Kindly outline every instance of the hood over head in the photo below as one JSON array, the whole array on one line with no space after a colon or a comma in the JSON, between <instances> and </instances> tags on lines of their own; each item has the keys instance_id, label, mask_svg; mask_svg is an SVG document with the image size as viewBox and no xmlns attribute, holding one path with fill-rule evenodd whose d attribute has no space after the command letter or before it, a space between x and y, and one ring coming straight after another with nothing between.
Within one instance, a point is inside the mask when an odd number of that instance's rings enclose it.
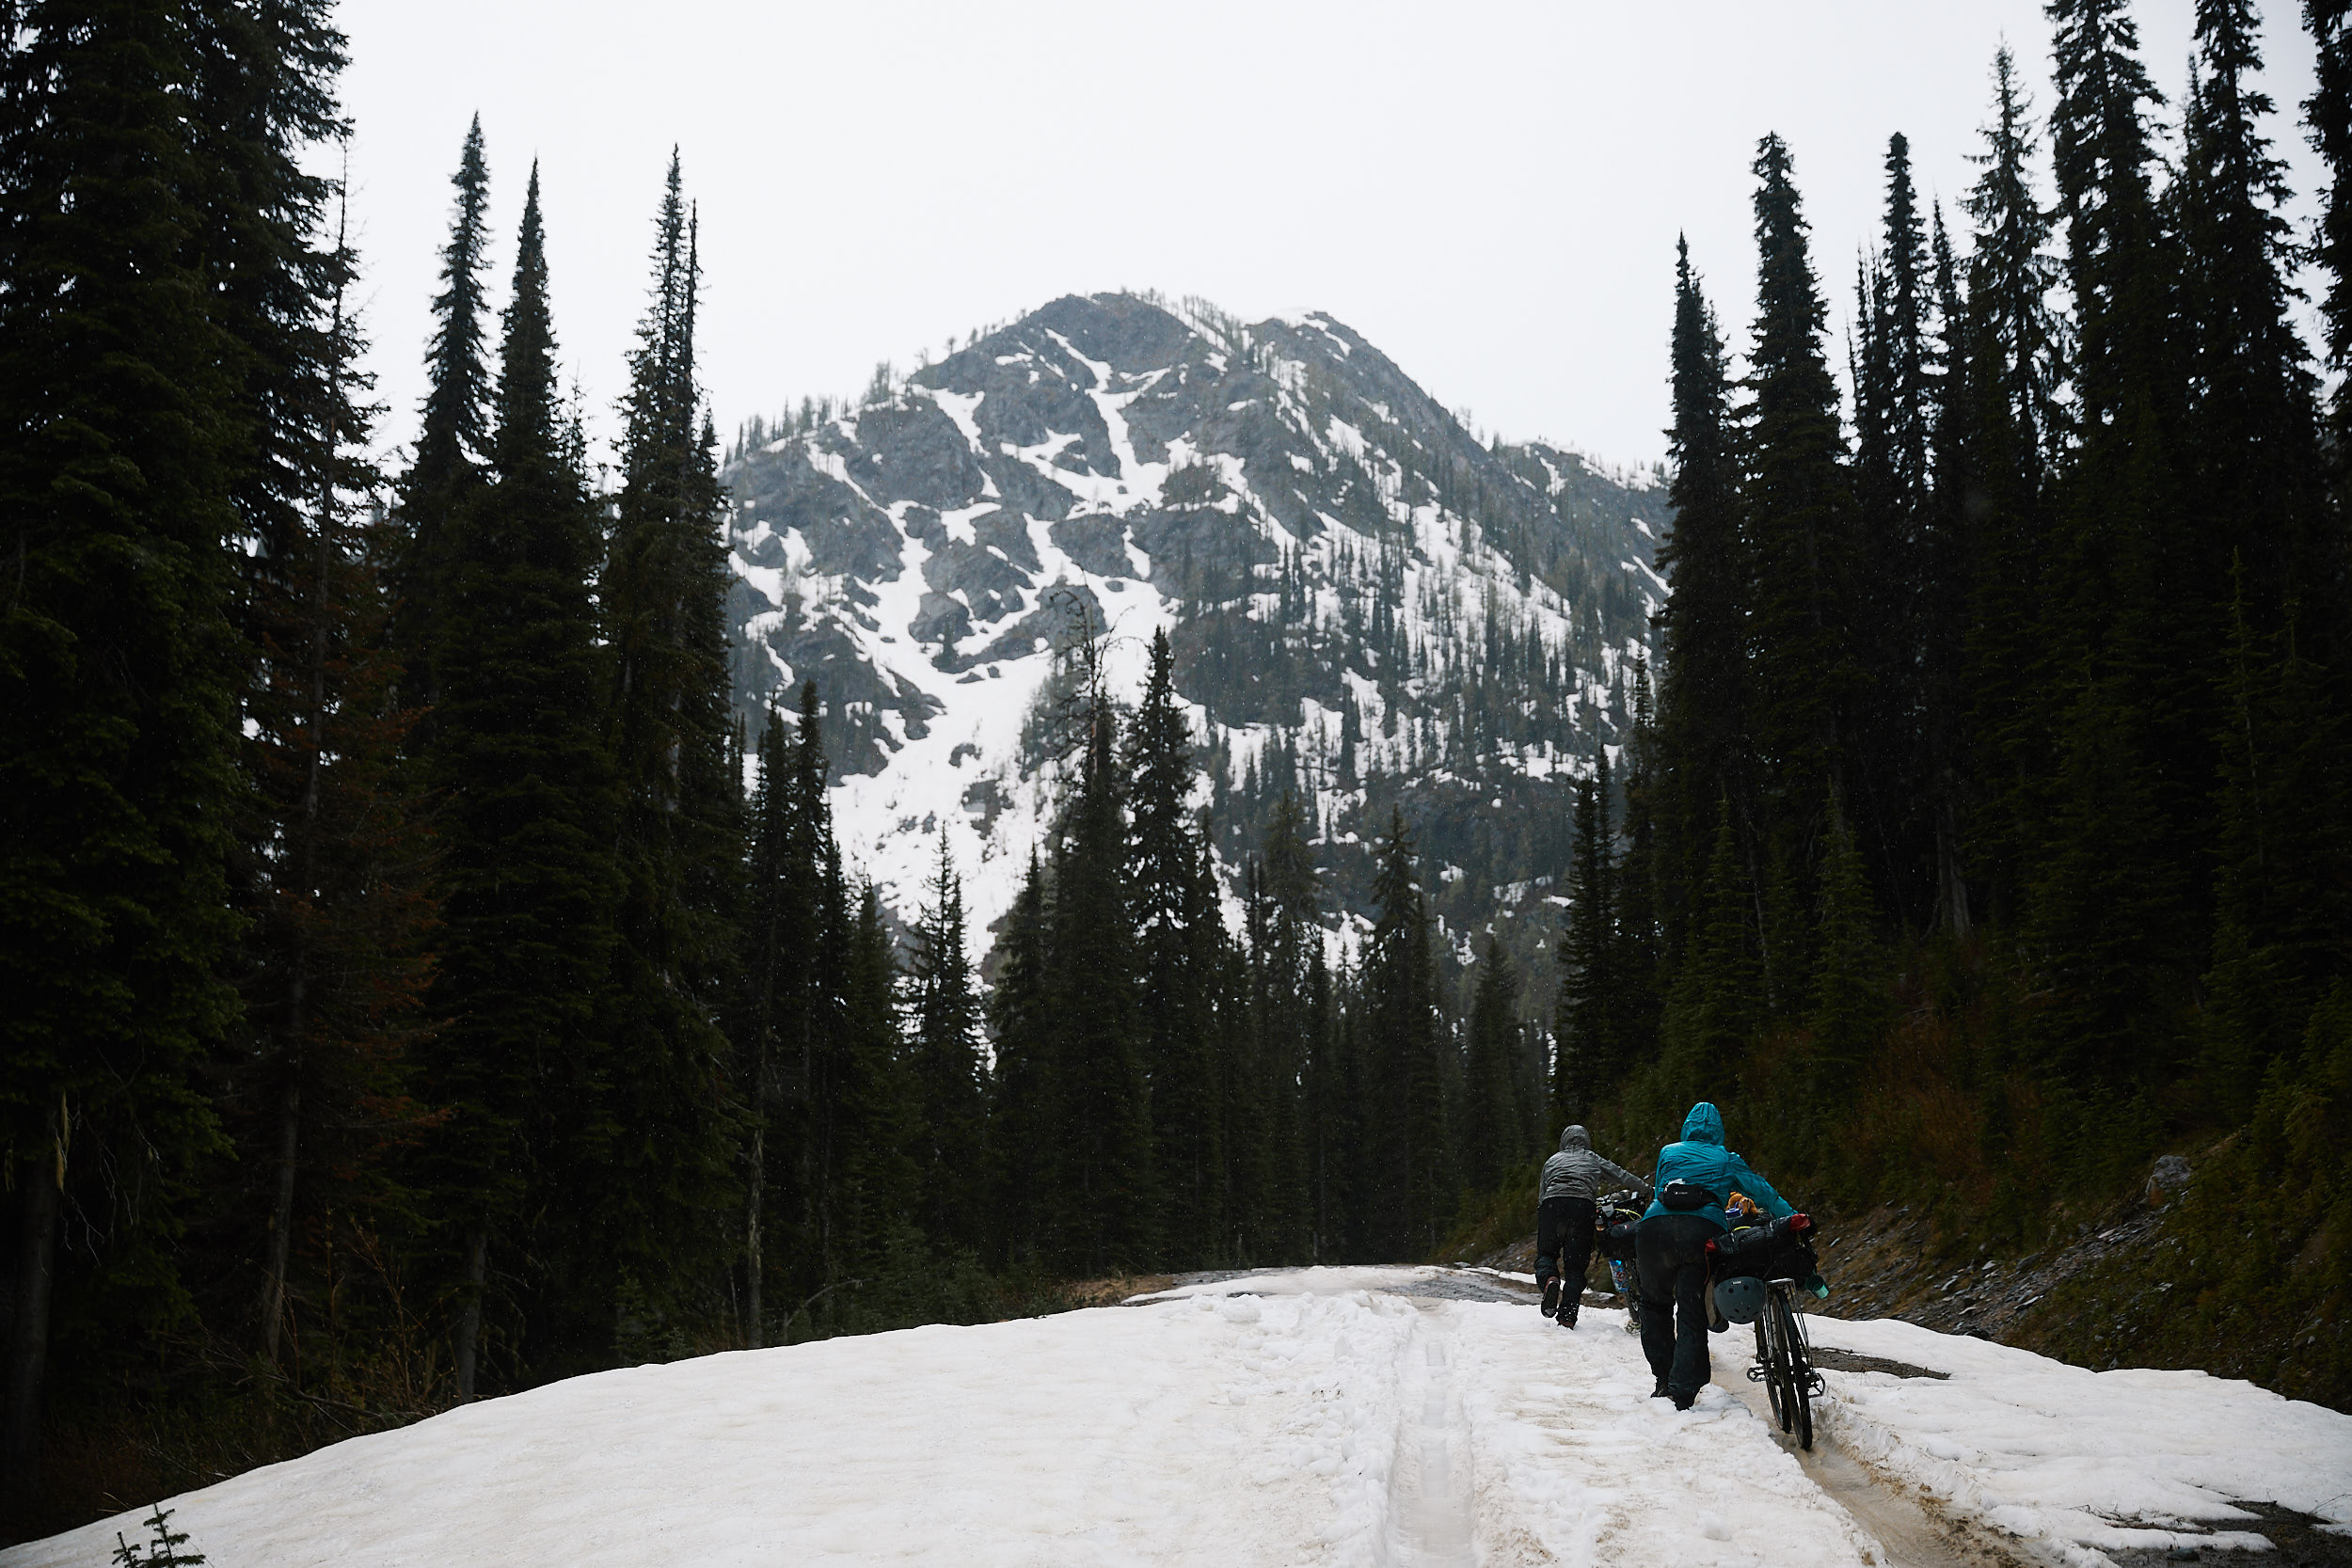
<instances>
[{"instance_id":1,"label":"hood over head","mask_svg":"<svg viewBox=\"0 0 2352 1568\"><path fill-rule=\"evenodd\" d=\"M1722 1146L1724 1140L1723 1118L1712 1102L1701 1101L1692 1107L1682 1127L1681 1137L1684 1142L1699 1142Z\"/></svg>"},{"instance_id":2,"label":"hood over head","mask_svg":"<svg viewBox=\"0 0 2352 1568\"><path fill-rule=\"evenodd\" d=\"M1562 1152L1573 1150L1587 1150L1591 1148L1588 1131L1581 1125L1570 1124L1562 1131L1559 1148Z\"/></svg>"}]
</instances>

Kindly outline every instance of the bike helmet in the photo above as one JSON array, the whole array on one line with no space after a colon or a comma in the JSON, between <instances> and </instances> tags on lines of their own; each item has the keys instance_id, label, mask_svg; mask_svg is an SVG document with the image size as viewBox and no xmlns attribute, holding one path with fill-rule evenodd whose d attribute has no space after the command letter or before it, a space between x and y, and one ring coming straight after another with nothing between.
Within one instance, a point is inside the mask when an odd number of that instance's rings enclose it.
<instances>
[{"instance_id":1,"label":"bike helmet","mask_svg":"<svg viewBox=\"0 0 2352 1568\"><path fill-rule=\"evenodd\" d=\"M1766 1299L1766 1288L1762 1280L1753 1276L1740 1276L1718 1281L1714 1287L1714 1302L1721 1316L1732 1323L1746 1324L1756 1322L1762 1313Z\"/></svg>"}]
</instances>

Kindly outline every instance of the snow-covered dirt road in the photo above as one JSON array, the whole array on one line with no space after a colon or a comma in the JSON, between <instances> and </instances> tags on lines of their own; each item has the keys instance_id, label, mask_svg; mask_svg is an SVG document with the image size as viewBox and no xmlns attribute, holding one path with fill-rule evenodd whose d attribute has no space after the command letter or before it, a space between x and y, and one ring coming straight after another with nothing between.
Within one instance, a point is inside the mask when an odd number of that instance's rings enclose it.
<instances>
[{"instance_id":1,"label":"snow-covered dirt road","mask_svg":"<svg viewBox=\"0 0 2352 1568\"><path fill-rule=\"evenodd\" d=\"M1746 1340L1738 1331L1714 1340L1718 1381L1687 1414L1647 1398L1650 1377L1618 1313L1588 1307L1573 1333L1544 1321L1507 1285L1471 1271L1336 1268L1199 1282L1136 1305L973 1328L938 1327L613 1371L467 1407L399 1432L358 1439L171 1500L175 1523L217 1568L564 1563L589 1568L781 1568L828 1562L941 1563L971 1568L1298 1565L1674 1564L1677 1566L1921 1564L1916 1541L1881 1540L1884 1520L1836 1500L1841 1486L1883 1487L2021 1563L2095 1565L2102 1550L2225 1541L2239 1498L2352 1525L2352 1418L2193 1373L2093 1373L1903 1324L1818 1323L1832 1343L1950 1374L1943 1379L1833 1371L1822 1424L1851 1473L1808 1470L1733 1391ZM0 1568L103 1564L129 1515L0 1554Z\"/></svg>"}]
</instances>

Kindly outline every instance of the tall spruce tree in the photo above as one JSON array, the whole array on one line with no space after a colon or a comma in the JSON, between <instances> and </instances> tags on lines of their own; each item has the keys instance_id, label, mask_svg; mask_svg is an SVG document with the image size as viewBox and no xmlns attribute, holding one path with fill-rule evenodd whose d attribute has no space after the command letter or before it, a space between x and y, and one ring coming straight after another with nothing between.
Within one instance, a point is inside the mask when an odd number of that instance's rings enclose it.
<instances>
[{"instance_id":1,"label":"tall spruce tree","mask_svg":"<svg viewBox=\"0 0 2352 1568\"><path fill-rule=\"evenodd\" d=\"M1807 876L1816 838L1843 813L1848 782L1846 743L1859 674L1846 618L1853 592L1851 553L1852 500L1839 423L1839 393L1821 353L1824 309L1809 258L1807 231L1787 148L1777 135L1764 137L1754 166L1759 183L1754 202L1759 258L1758 308L1752 356L1751 460L1744 514L1754 581L1750 628L1753 683L1751 722L1762 769L1761 830Z\"/></svg>"},{"instance_id":2,"label":"tall spruce tree","mask_svg":"<svg viewBox=\"0 0 2352 1568\"><path fill-rule=\"evenodd\" d=\"M1300 1258L1307 1248L1305 1136L1300 1095L1314 1031L1314 956L1322 946L1316 870L1295 796L1286 792L1276 803L1268 821L1259 872L1252 934L1253 1013L1262 1101L1266 1110L1265 1211L1251 1254L1269 1262Z\"/></svg>"},{"instance_id":3,"label":"tall spruce tree","mask_svg":"<svg viewBox=\"0 0 2352 1568\"><path fill-rule=\"evenodd\" d=\"M622 1121L606 1233L616 1252L613 1266L658 1312L684 1311L692 1291L707 1289L733 1234L718 1218L729 1211L740 1117L723 1068L730 1050L716 1022L733 983L730 932L739 917L741 815L730 761L731 724L724 627L725 562L716 521L723 502L695 382L696 245L675 150L657 218L649 305L631 356L620 490L597 595L612 665L607 710L622 802L618 849L625 884L608 1006Z\"/></svg>"},{"instance_id":4,"label":"tall spruce tree","mask_svg":"<svg viewBox=\"0 0 2352 1568\"><path fill-rule=\"evenodd\" d=\"M1059 1179L1059 1148L1052 1137L1059 1118L1057 1061L1051 1014L1049 934L1052 918L1044 869L1034 853L999 940L996 976L986 1009L995 1063L990 1083L988 1189L992 1254L1002 1267L1029 1271L1046 1266L1051 1240L1052 1190Z\"/></svg>"},{"instance_id":5,"label":"tall spruce tree","mask_svg":"<svg viewBox=\"0 0 2352 1568\"><path fill-rule=\"evenodd\" d=\"M2249 611L2266 633L2283 626L2290 600L2300 600L2324 575L2326 515L2321 482L2318 409L2308 353L2291 319L2294 241L2280 209L2288 198L2283 165L2262 128L2275 105L2250 80L2262 68L2257 21L2251 0L2203 0L2197 8L2198 66L2184 119L2184 158L2172 197L2187 267L2183 306L2193 326L2191 378L2193 400L2185 430L2192 495L2205 524L2186 536L2198 553L2185 569L2209 597L2231 570L2233 553L2245 570Z\"/></svg>"},{"instance_id":6,"label":"tall spruce tree","mask_svg":"<svg viewBox=\"0 0 2352 1568\"><path fill-rule=\"evenodd\" d=\"M453 182L456 195L449 239L441 253L441 291L431 303L436 324L426 355L428 384L412 463L401 481L397 515L405 533L389 572L395 604L390 635L405 663L404 679L412 705L428 709L438 702L439 687L433 661L440 633L433 618L444 600L441 561L452 521L484 482L491 438L486 420L493 381L485 352L484 271L487 264L488 171L478 113L469 126Z\"/></svg>"},{"instance_id":7,"label":"tall spruce tree","mask_svg":"<svg viewBox=\"0 0 2352 1568\"><path fill-rule=\"evenodd\" d=\"M431 970L430 927L435 919L423 816L398 761L414 715L394 705L398 672L383 641L382 568L389 529L353 517L353 498L375 483L362 457L370 411L354 404L366 381L355 363L363 346L345 304L356 265L339 223L321 347L328 358L307 431L313 494L296 519L280 522L282 557L250 578L245 605L254 660L242 711L249 795L242 904L247 915L237 970L247 1026L223 1098L243 1179L216 1173L215 1190L234 1192L260 1263L259 1339L267 1361L278 1363L291 1313L312 1329L311 1354L296 1346L291 1363L335 1369L368 1358L324 1338L346 1323L364 1336L392 1303L366 1300L355 1281L336 1279L334 1250L354 1244L353 1220L404 1242L416 1222L392 1155L414 1132L420 1111L405 1095ZM225 1306L205 1291L199 1299L219 1322Z\"/></svg>"},{"instance_id":8,"label":"tall spruce tree","mask_svg":"<svg viewBox=\"0 0 2352 1568\"><path fill-rule=\"evenodd\" d=\"M95 6L23 4L0 19L8 78L0 158L0 518L10 577L0 636L0 838L8 873L0 883L0 1057L17 1248L0 1449L12 1502L33 1485L59 1274L87 1306L135 1323L160 1323L178 1294L169 1244L195 1163L219 1137L199 1077L237 1015L221 964L235 930L226 873L241 785L234 767L242 656L234 616L237 465L246 435L232 426L239 349L211 313L187 103L196 72L184 8L139 0ZM95 1247L60 1256L62 1215L78 1212Z\"/></svg>"},{"instance_id":9,"label":"tall spruce tree","mask_svg":"<svg viewBox=\"0 0 2352 1568\"><path fill-rule=\"evenodd\" d=\"M1932 802L1925 745L1925 613L1936 600L1926 577L1934 397L1930 333L1933 301L1932 259L1911 175L1908 140L1899 133L1888 141L1883 249L1858 312L1862 341L1855 378L1856 425L1851 619L1853 654L1875 676L1858 687L1851 739L1855 813L1867 823L1880 880L1899 912L1926 906Z\"/></svg>"},{"instance_id":10,"label":"tall spruce tree","mask_svg":"<svg viewBox=\"0 0 2352 1568\"><path fill-rule=\"evenodd\" d=\"M1483 1194L1495 1190L1505 1173L1518 1166L1530 1152L1517 1101L1515 1077L1524 1026L1517 1010L1521 984L1516 968L1498 936L1490 933L1480 963L1467 1037L1465 1100L1460 1148L1462 1180L1469 1193Z\"/></svg>"},{"instance_id":11,"label":"tall spruce tree","mask_svg":"<svg viewBox=\"0 0 2352 1568\"><path fill-rule=\"evenodd\" d=\"M444 793L445 925L433 1007L447 1022L429 1057L437 1095L453 1113L429 1147L430 1180L457 1257L455 1372L459 1399L475 1394L491 1247L505 1254L501 1274L548 1302L571 1295L568 1261L580 1256L603 1206L615 1127L609 1044L596 1026L610 966L619 879L612 850L619 805L602 720L609 685L591 584L602 539L578 448L560 405L538 183L534 166L520 224L512 295L504 313L491 456L494 478L451 523L438 655L443 692L431 744L432 777ZM546 1334L610 1335L610 1293L559 1328L534 1321L524 1367L584 1363L594 1351L546 1343ZM529 1256L555 1275L536 1278L523 1265Z\"/></svg>"},{"instance_id":12,"label":"tall spruce tree","mask_svg":"<svg viewBox=\"0 0 2352 1568\"><path fill-rule=\"evenodd\" d=\"M1210 998L1217 952L1204 926L1219 922L1214 892L1200 897L1200 847L1190 826L1189 802L1197 776L1189 724L1174 694L1172 649L1165 628L1155 631L1144 697L1127 739L1130 791L1129 885L1136 942L1138 997L1153 1131L1154 1162L1165 1203L1164 1234L1171 1261L1197 1262L1214 1254L1220 1224L1218 1195L1221 1151L1216 1109Z\"/></svg>"},{"instance_id":13,"label":"tall spruce tree","mask_svg":"<svg viewBox=\"0 0 2352 1568\"><path fill-rule=\"evenodd\" d=\"M1750 572L1740 511L1740 470L1731 416L1724 348L1683 240L1678 239L1672 352L1674 424L1668 434L1675 470L1669 491L1675 520L1657 555L1671 592L1657 619L1662 652L1658 790L1660 927L1665 952L1678 954L1700 902L1716 800L1748 791L1746 621L1750 604Z\"/></svg>"},{"instance_id":14,"label":"tall spruce tree","mask_svg":"<svg viewBox=\"0 0 2352 1568\"><path fill-rule=\"evenodd\" d=\"M916 1175L916 1212L921 1224L944 1239L967 1211L973 1180L981 1168L985 1084L976 1033L979 1011L966 948L962 891L943 833L938 869L914 935L909 975L909 1054L915 1096L913 1132Z\"/></svg>"},{"instance_id":15,"label":"tall spruce tree","mask_svg":"<svg viewBox=\"0 0 2352 1568\"><path fill-rule=\"evenodd\" d=\"M2059 215L2067 222L2067 270L2077 313L2080 439L2063 473L2046 617L2059 673L2048 837L2032 890L2034 933L2043 946L2057 1000L2044 1016L2047 1051L2083 1085L2116 1085L2168 1068L2148 1037L2172 1034L2153 1016L2179 1002L2199 956L2195 880L2187 875L2205 813L2214 688L2203 652L2219 642L2213 583L2197 579L2195 547L2173 460L2187 397L2171 282L2181 275L2180 254L2159 221L2144 107L2162 103L2137 57L2137 31L2122 0L2057 0L2051 6L2059 98L2052 118Z\"/></svg>"},{"instance_id":16,"label":"tall spruce tree","mask_svg":"<svg viewBox=\"0 0 2352 1568\"><path fill-rule=\"evenodd\" d=\"M1093 1273L1140 1266L1154 1259L1158 1216L1149 1101L1136 993L1135 947L1125 877L1124 792L1115 742L1116 718L1093 657L1087 659L1086 742L1078 791L1055 856L1049 1006L1060 1113L1050 1134L1061 1147L1054 1255L1063 1266Z\"/></svg>"},{"instance_id":17,"label":"tall spruce tree","mask_svg":"<svg viewBox=\"0 0 2352 1568\"><path fill-rule=\"evenodd\" d=\"M1555 1128L1584 1119L1614 1085L1631 1058L1618 1029L1624 1013L1618 960L1622 953L1606 752L1597 755L1594 774L1578 782L1575 800L1572 857L1567 868L1568 916L1556 951L1561 983L1559 1065L1555 1073L1550 1118Z\"/></svg>"},{"instance_id":18,"label":"tall spruce tree","mask_svg":"<svg viewBox=\"0 0 2352 1568\"><path fill-rule=\"evenodd\" d=\"M2064 435L2058 391L2062 325L2046 301L2061 277L2058 260L2046 252L2052 222L2034 188L2035 126L2010 52L2004 47L1994 59L1994 119L1982 130L1984 150L1972 155L1982 171L1963 203L1974 225L1965 320L1958 331L1957 413L1968 428L1965 453L1956 453L1943 502L1963 541L1968 614L1962 657L1966 733L1964 762L1972 805L1963 836L1987 914L2006 927L2023 912L2026 880L2038 863L2044 820L2052 717L2043 695L2050 648L2042 626L2050 550L2046 465Z\"/></svg>"},{"instance_id":19,"label":"tall spruce tree","mask_svg":"<svg viewBox=\"0 0 2352 1568\"><path fill-rule=\"evenodd\" d=\"M1720 800L1704 893L1703 919L1696 924L1666 1005L1660 1054L1646 1083L1646 1109L1662 1117L1698 1098L1725 1098L1736 1083L1757 1027L1762 983L1750 929L1750 911L1756 907L1755 894L1726 800Z\"/></svg>"},{"instance_id":20,"label":"tall spruce tree","mask_svg":"<svg viewBox=\"0 0 2352 1568\"><path fill-rule=\"evenodd\" d=\"M1369 1200L1375 1208L1374 1249L1390 1258L1425 1255L1438 1243L1440 1227L1452 1218L1456 1191L1443 1096L1445 1083L1429 917L1417 873L1414 845L1400 810L1392 809L1390 828L1376 847L1373 895L1377 911L1365 960L1369 1092L1378 1118L1366 1132L1378 1149Z\"/></svg>"}]
</instances>

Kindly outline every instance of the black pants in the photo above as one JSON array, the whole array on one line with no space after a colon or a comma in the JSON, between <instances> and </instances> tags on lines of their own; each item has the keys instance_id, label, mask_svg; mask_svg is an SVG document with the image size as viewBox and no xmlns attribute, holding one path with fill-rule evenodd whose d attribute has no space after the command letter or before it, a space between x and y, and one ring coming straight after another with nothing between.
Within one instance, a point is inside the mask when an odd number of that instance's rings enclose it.
<instances>
[{"instance_id":1,"label":"black pants","mask_svg":"<svg viewBox=\"0 0 2352 1568\"><path fill-rule=\"evenodd\" d=\"M1636 1231L1636 1254L1642 1304L1641 1333L1644 1352L1655 1377L1665 1382L1669 1395L1678 1408L1687 1407L1710 1378L1706 1292L1709 1283L1705 1243L1722 1233L1720 1227L1698 1214L1669 1213L1643 1219Z\"/></svg>"},{"instance_id":2,"label":"black pants","mask_svg":"<svg viewBox=\"0 0 2352 1568\"><path fill-rule=\"evenodd\" d=\"M1538 1207L1537 1227L1536 1274L1539 1283L1557 1273L1564 1277L1564 1290L1578 1293L1581 1291L1594 1238L1595 1201L1584 1197L1562 1196L1541 1200Z\"/></svg>"}]
</instances>

